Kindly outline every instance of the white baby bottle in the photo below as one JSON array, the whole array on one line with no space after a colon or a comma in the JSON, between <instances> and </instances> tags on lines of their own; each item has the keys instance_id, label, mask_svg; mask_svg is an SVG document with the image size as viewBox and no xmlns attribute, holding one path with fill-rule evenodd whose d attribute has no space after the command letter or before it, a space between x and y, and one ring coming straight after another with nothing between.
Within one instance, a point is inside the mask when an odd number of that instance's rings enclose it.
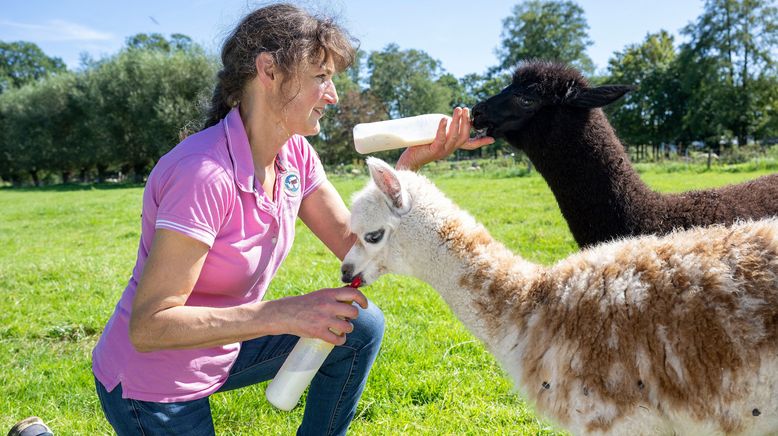
<instances>
[{"instance_id":1,"label":"white baby bottle","mask_svg":"<svg viewBox=\"0 0 778 436\"><path fill-rule=\"evenodd\" d=\"M286 411L290 411L297 405L302 394L334 347L331 343L315 338L300 338L295 346L272 381L268 384L265 394L268 401L277 408ZM357 288L362 283L358 276L349 286Z\"/></svg>"},{"instance_id":2,"label":"white baby bottle","mask_svg":"<svg viewBox=\"0 0 778 436\"><path fill-rule=\"evenodd\" d=\"M269 402L281 410L290 411L297 405L302 394L332 349L334 345L320 339L312 338L300 338L273 380L268 385L265 393Z\"/></svg>"},{"instance_id":3,"label":"white baby bottle","mask_svg":"<svg viewBox=\"0 0 778 436\"><path fill-rule=\"evenodd\" d=\"M431 143L435 138L441 119L445 118L449 124L452 117L442 114L426 114L422 115L383 121L357 124L353 129L354 142L357 152L364 154Z\"/></svg>"}]
</instances>

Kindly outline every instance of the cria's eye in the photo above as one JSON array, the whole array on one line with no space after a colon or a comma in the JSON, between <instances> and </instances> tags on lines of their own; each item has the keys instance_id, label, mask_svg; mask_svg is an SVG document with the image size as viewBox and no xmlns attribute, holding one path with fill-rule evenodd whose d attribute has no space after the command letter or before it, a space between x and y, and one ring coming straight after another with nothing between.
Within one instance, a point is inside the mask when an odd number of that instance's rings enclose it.
<instances>
[{"instance_id":1,"label":"cria's eye","mask_svg":"<svg viewBox=\"0 0 778 436\"><path fill-rule=\"evenodd\" d=\"M375 244L381 241L383 237L385 232L384 229L380 229L375 231L367 233L364 235L364 239L366 243Z\"/></svg>"}]
</instances>

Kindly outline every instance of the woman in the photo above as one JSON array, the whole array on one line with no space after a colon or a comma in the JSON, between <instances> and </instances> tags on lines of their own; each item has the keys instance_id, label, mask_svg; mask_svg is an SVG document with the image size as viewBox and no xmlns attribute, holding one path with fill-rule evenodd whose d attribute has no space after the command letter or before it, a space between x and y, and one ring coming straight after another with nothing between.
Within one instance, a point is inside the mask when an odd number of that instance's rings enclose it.
<instances>
[{"instance_id":1,"label":"woman","mask_svg":"<svg viewBox=\"0 0 778 436\"><path fill-rule=\"evenodd\" d=\"M205 129L189 137L160 159L148 179L143 198L142 232L137 262L130 281L92 354L97 391L106 417L118 434L214 434L208 397L212 394L272 379L299 337L316 337L336 345L310 386L299 434L344 434L352 419L383 334L383 315L359 290L348 287L318 290L304 295L263 302L262 296L293 241L295 220L298 216L335 255L342 259L356 239L349 231L349 212L324 173L319 158L303 136L318 134L324 109L339 100L331 77L354 61L354 50L349 36L330 20L317 18L289 4L277 4L253 11L240 22L222 48L222 66ZM397 166L414 170L459 148L475 148L491 142L490 138L469 141L469 112L456 108L449 126L442 120L434 143L404 151Z\"/></svg>"}]
</instances>

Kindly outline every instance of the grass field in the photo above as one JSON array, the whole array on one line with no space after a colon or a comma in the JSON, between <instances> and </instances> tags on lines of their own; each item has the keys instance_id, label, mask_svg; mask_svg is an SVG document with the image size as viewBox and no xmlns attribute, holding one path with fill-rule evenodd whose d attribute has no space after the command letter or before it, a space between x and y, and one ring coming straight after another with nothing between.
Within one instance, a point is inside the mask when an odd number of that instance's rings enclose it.
<instances>
[{"instance_id":1,"label":"grass field","mask_svg":"<svg viewBox=\"0 0 778 436\"><path fill-rule=\"evenodd\" d=\"M6 431L14 422L29 415L40 415L59 435L111 434L95 395L90 366L90 353L134 266L138 240L142 187L71 186L36 189L0 189L0 402L0 434ZM384 342L350 432L360 435L429 434L441 435L480 434L556 434L546 421L539 420L515 393L496 362L453 316L450 310L430 287L413 279L388 275L363 291L385 312L387 327ZM485 224L495 237L530 260L549 264L577 249L545 182L536 174L527 177L497 178L482 174L462 176L436 175L432 180L456 202ZM275 410L264 400L264 384L211 397L217 434L229 435L293 434L302 416L302 406L289 413ZM299 223L296 245L267 294L269 299L338 285L339 261ZM643 168L642 178L657 190L673 191L722 185L752 179L770 171L730 172L663 171ZM353 192L362 187L367 177L332 179L347 202Z\"/></svg>"}]
</instances>

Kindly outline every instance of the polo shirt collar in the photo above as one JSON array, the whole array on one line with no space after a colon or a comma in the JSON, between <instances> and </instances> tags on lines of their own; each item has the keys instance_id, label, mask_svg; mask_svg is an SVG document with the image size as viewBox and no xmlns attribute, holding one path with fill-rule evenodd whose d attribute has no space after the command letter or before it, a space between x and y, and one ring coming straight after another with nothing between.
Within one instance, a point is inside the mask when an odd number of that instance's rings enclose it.
<instances>
[{"instance_id":1,"label":"polo shirt collar","mask_svg":"<svg viewBox=\"0 0 778 436\"><path fill-rule=\"evenodd\" d=\"M237 185L243 192L254 192L254 168L252 155L249 141L240 114L238 107L232 108L223 121L227 145L228 150L232 161L234 177Z\"/></svg>"},{"instance_id":2,"label":"polo shirt collar","mask_svg":"<svg viewBox=\"0 0 778 436\"><path fill-rule=\"evenodd\" d=\"M255 174L250 144L242 121L238 107L234 107L223 120L228 151L232 162L234 177L236 183L241 190L245 192L255 192L254 183ZM277 176L288 173L289 163L281 156L285 154L286 145L275 158L275 164L278 171Z\"/></svg>"}]
</instances>

